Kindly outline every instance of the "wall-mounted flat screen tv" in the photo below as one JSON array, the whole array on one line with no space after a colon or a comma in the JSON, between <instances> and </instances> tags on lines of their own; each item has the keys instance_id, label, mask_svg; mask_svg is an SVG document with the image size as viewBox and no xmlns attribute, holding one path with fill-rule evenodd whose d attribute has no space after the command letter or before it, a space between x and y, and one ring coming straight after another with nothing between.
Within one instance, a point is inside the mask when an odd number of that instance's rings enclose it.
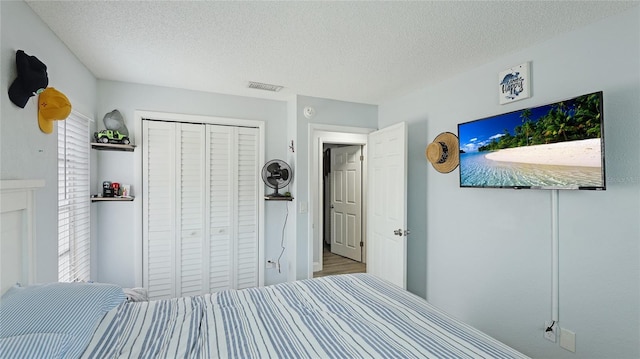
<instances>
[{"instance_id":1,"label":"wall-mounted flat screen tv","mask_svg":"<svg viewBox=\"0 0 640 359\"><path fill-rule=\"evenodd\" d=\"M605 190L605 170L603 110L603 95L601 91L542 106L529 108L459 124L458 133L460 144L460 187L532 189L568 189Z\"/></svg>"}]
</instances>

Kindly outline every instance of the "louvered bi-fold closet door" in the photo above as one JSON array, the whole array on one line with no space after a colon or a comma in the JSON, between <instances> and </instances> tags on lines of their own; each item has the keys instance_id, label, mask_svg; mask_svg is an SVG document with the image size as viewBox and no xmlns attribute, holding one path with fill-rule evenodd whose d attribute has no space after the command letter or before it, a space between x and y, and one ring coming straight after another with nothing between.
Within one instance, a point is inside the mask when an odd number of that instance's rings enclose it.
<instances>
[{"instance_id":1,"label":"louvered bi-fold closet door","mask_svg":"<svg viewBox=\"0 0 640 359\"><path fill-rule=\"evenodd\" d=\"M148 290L149 297L153 299L168 298L177 296L175 274L177 266L175 255L176 249L176 212L175 208L176 168L176 143L175 139L176 127L175 123L145 121L143 123L143 251L143 271L144 285Z\"/></svg>"},{"instance_id":2,"label":"louvered bi-fold closet door","mask_svg":"<svg viewBox=\"0 0 640 359\"><path fill-rule=\"evenodd\" d=\"M207 125L207 152L209 195L209 248L210 252L209 281L210 291L214 292L226 289L238 289L259 286L258 220L259 142L259 129L236 127Z\"/></svg>"},{"instance_id":3,"label":"louvered bi-fold closet door","mask_svg":"<svg viewBox=\"0 0 640 359\"><path fill-rule=\"evenodd\" d=\"M260 261L259 257L258 218L258 187L261 183L261 178L259 158L259 132L257 128L236 128L237 162L236 178L237 188L236 211L237 215L236 238L236 278L235 289L255 287L259 285L259 267Z\"/></svg>"},{"instance_id":4,"label":"louvered bi-fold closet door","mask_svg":"<svg viewBox=\"0 0 640 359\"><path fill-rule=\"evenodd\" d=\"M177 231L179 235L176 255L178 259L177 278L178 282L176 286L179 290L178 296L192 296L208 292L204 268L208 265L207 249L205 237L205 208L206 203L205 176L205 133L203 125L191 124L177 124L180 130L176 134L176 141L180 144L178 160L176 167L180 169L176 174L180 176L179 184L176 188L177 202L178 203L176 217Z\"/></svg>"},{"instance_id":5,"label":"louvered bi-fold closet door","mask_svg":"<svg viewBox=\"0 0 640 359\"><path fill-rule=\"evenodd\" d=\"M259 181L259 130L255 128L174 123L144 120L143 125L143 181L144 185L143 278L151 299L157 299L200 294L227 289L240 289L259 285L258 191Z\"/></svg>"}]
</instances>

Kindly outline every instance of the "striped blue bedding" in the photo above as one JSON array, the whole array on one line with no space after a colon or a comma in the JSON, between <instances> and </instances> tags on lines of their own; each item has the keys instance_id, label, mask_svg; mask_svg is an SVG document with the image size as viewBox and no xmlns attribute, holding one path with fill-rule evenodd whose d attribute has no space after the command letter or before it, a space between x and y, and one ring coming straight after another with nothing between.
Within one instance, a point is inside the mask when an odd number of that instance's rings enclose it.
<instances>
[{"instance_id":1,"label":"striped blue bedding","mask_svg":"<svg viewBox=\"0 0 640 359\"><path fill-rule=\"evenodd\" d=\"M84 351L94 332L104 315L124 302L125 298L122 288L112 284L96 283L44 283L24 287L18 285L11 288L0 299L0 359L19 358L59 358L72 359L79 358Z\"/></svg>"},{"instance_id":2,"label":"striped blue bedding","mask_svg":"<svg viewBox=\"0 0 640 359\"><path fill-rule=\"evenodd\" d=\"M126 303L108 312L96 331L82 358L361 358L527 358L524 355L469 326L453 319L418 297L367 274L351 274L299 281L237 291L231 290L202 296L145 302Z\"/></svg>"}]
</instances>

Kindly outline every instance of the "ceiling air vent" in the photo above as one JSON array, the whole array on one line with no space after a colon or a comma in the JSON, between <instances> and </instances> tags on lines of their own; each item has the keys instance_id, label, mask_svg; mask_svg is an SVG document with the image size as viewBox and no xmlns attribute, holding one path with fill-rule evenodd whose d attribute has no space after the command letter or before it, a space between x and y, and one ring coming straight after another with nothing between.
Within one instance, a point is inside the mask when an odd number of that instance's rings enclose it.
<instances>
[{"instance_id":1,"label":"ceiling air vent","mask_svg":"<svg viewBox=\"0 0 640 359\"><path fill-rule=\"evenodd\" d=\"M283 86L274 85L250 81L248 87L250 88L268 91L276 92L280 91L283 87Z\"/></svg>"}]
</instances>

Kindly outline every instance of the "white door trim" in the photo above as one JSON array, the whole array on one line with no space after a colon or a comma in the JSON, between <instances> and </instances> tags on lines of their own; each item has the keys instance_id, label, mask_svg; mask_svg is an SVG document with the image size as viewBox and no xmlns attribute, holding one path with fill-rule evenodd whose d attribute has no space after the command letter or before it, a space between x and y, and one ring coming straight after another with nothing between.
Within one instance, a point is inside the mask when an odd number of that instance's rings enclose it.
<instances>
[{"instance_id":1,"label":"white door trim","mask_svg":"<svg viewBox=\"0 0 640 359\"><path fill-rule=\"evenodd\" d=\"M317 124L309 124L309 176L309 201L310 199L308 218L309 227L308 232L308 254L307 261L308 265L307 278L313 278L313 271L322 270L322 241L323 229L321 225L323 218L322 197L323 181L321 176L323 163L322 158L324 144L350 144L363 146L363 155L365 159L363 166L363 211L362 215L364 231L362 236L366 239L366 224L367 218L366 205L367 163L366 159L367 143L367 135L377 129L370 128L350 127L333 125ZM318 256L314 260L314 251Z\"/></svg>"},{"instance_id":2,"label":"white door trim","mask_svg":"<svg viewBox=\"0 0 640 359\"><path fill-rule=\"evenodd\" d=\"M143 119L165 120L174 122L203 123L217 125L226 125L259 128L259 164L265 163L265 121L210 116L136 110L134 113L134 122L135 130L132 143L140 146L143 142L142 135ZM141 287L143 283L143 224L143 200L142 196L143 192L143 150L140 148L134 152L134 185L133 190L137 198L134 202L135 227L134 232L138 233L134 256L135 260L135 285ZM264 244L265 239L264 230L264 215L265 211L264 194L264 186L258 185L258 196L259 200L258 207L258 231L259 245L258 254L260 263L265 263ZM259 286L264 286L265 269L264 265L260 265L258 274Z\"/></svg>"}]
</instances>

